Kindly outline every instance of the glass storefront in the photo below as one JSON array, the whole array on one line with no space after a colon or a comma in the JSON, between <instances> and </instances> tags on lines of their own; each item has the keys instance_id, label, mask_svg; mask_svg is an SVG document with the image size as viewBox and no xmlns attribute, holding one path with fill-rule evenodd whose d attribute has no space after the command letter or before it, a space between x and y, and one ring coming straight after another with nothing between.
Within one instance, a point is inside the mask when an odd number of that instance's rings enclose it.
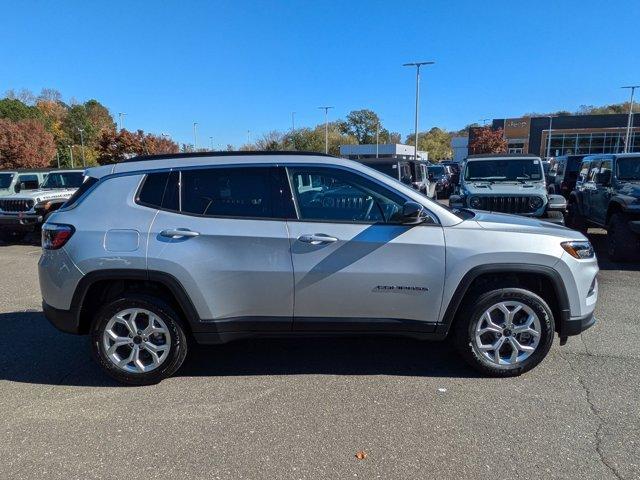
<instances>
[{"instance_id":1,"label":"glass storefront","mask_svg":"<svg viewBox=\"0 0 640 480\"><path fill-rule=\"evenodd\" d=\"M585 155L589 154L606 153L620 153L624 151L625 130L621 129L613 132L574 133L552 132L550 154L554 156L577 154ZM633 130L630 141L630 152L640 152L640 130ZM546 153L547 147L547 133L543 131L542 145L541 152Z\"/></svg>"}]
</instances>

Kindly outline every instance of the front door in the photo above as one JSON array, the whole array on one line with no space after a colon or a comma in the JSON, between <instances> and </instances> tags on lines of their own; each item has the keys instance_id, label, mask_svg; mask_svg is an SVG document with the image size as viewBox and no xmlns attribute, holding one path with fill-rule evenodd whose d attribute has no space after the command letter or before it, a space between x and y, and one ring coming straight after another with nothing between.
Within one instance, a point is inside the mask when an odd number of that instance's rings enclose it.
<instances>
[{"instance_id":1,"label":"front door","mask_svg":"<svg viewBox=\"0 0 640 480\"><path fill-rule=\"evenodd\" d=\"M430 331L438 319L445 272L445 251L443 229L437 224L406 226L397 222L406 197L359 173L332 167L297 167L287 169L296 202L298 220L288 221L295 283L294 329L314 331L331 330L395 330Z\"/></svg>"},{"instance_id":2,"label":"front door","mask_svg":"<svg viewBox=\"0 0 640 480\"><path fill-rule=\"evenodd\" d=\"M611 198L612 164L612 160L603 160L600 164L598 173L596 174L595 181L594 190L591 191L590 205L591 211L591 218L598 224L604 225L606 221L606 216L610 198ZM605 177L609 180L604 182Z\"/></svg>"}]
</instances>

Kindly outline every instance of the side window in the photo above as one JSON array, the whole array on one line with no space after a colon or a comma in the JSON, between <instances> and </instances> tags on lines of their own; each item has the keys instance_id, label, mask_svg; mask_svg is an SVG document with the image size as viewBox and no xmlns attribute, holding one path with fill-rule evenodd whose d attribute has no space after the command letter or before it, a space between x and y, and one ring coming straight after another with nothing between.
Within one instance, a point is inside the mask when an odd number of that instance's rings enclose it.
<instances>
[{"instance_id":1,"label":"side window","mask_svg":"<svg viewBox=\"0 0 640 480\"><path fill-rule=\"evenodd\" d=\"M19 176L18 182L24 184L25 190L37 189L39 186L38 176L35 174L23 174Z\"/></svg>"},{"instance_id":2,"label":"side window","mask_svg":"<svg viewBox=\"0 0 640 480\"><path fill-rule=\"evenodd\" d=\"M394 223L401 212L404 200L401 196L370 180L360 175L338 169L318 168L311 169L303 168L291 168L289 172L300 214L302 220L376 223ZM309 174L312 179L312 187L304 186L302 179Z\"/></svg>"},{"instance_id":3,"label":"side window","mask_svg":"<svg viewBox=\"0 0 640 480\"><path fill-rule=\"evenodd\" d=\"M579 181L584 182L588 181L587 180L590 164L590 162L583 162L580 167L579 174Z\"/></svg>"},{"instance_id":4,"label":"side window","mask_svg":"<svg viewBox=\"0 0 640 480\"><path fill-rule=\"evenodd\" d=\"M587 181L590 182L595 182L597 173L599 172L600 162L595 162L591 164L591 167L589 172Z\"/></svg>"},{"instance_id":5,"label":"side window","mask_svg":"<svg viewBox=\"0 0 640 480\"><path fill-rule=\"evenodd\" d=\"M153 173L147 175L137 197L138 203L151 207L177 211L179 208L178 202L179 172L159 172Z\"/></svg>"},{"instance_id":6,"label":"side window","mask_svg":"<svg viewBox=\"0 0 640 480\"><path fill-rule=\"evenodd\" d=\"M220 168L184 170L181 175L181 190L182 194L181 207L181 212L207 216L219 216L256 218L273 217L270 180L268 167L239 167L235 168Z\"/></svg>"}]
</instances>

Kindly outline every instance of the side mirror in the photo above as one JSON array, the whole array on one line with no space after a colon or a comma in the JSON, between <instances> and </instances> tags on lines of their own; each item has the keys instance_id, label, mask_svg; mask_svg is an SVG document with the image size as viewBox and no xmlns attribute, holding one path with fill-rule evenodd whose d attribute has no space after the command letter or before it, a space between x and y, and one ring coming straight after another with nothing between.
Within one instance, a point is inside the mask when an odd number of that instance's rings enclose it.
<instances>
[{"instance_id":1,"label":"side mirror","mask_svg":"<svg viewBox=\"0 0 640 480\"><path fill-rule=\"evenodd\" d=\"M21 182L19 182L15 184L14 189L15 193L19 193L23 187L23 183Z\"/></svg>"},{"instance_id":2,"label":"side mirror","mask_svg":"<svg viewBox=\"0 0 640 480\"><path fill-rule=\"evenodd\" d=\"M426 220L426 217L423 205L412 201L408 201L403 205L402 216L402 223L406 225L416 225L422 223Z\"/></svg>"}]
</instances>

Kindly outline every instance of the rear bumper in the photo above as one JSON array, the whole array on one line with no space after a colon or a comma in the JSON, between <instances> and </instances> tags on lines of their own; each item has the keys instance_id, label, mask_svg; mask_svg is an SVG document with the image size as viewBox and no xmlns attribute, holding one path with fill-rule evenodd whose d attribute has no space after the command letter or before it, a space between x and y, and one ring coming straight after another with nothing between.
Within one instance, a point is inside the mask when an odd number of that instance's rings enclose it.
<instances>
[{"instance_id":1,"label":"rear bumper","mask_svg":"<svg viewBox=\"0 0 640 480\"><path fill-rule=\"evenodd\" d=\"M54 308L43 301L42 304L43 312L48 321L59 330L67 333L76 334L80 334L79 323L79 317L74 310L65 310Z\"/></svg>"},{"instance_id":2,"label":"rear bumper","mask_svg":"<svg viewBox=\"0 0 640 480\"><path fill-rule=\"evenodd\" d=\"M558 333L561 338L565 337L578 335L592 326L597 322L593 312L589 314L581 317L571 317L563 319L560 324Z\"/></svg>"}]
</instances>

